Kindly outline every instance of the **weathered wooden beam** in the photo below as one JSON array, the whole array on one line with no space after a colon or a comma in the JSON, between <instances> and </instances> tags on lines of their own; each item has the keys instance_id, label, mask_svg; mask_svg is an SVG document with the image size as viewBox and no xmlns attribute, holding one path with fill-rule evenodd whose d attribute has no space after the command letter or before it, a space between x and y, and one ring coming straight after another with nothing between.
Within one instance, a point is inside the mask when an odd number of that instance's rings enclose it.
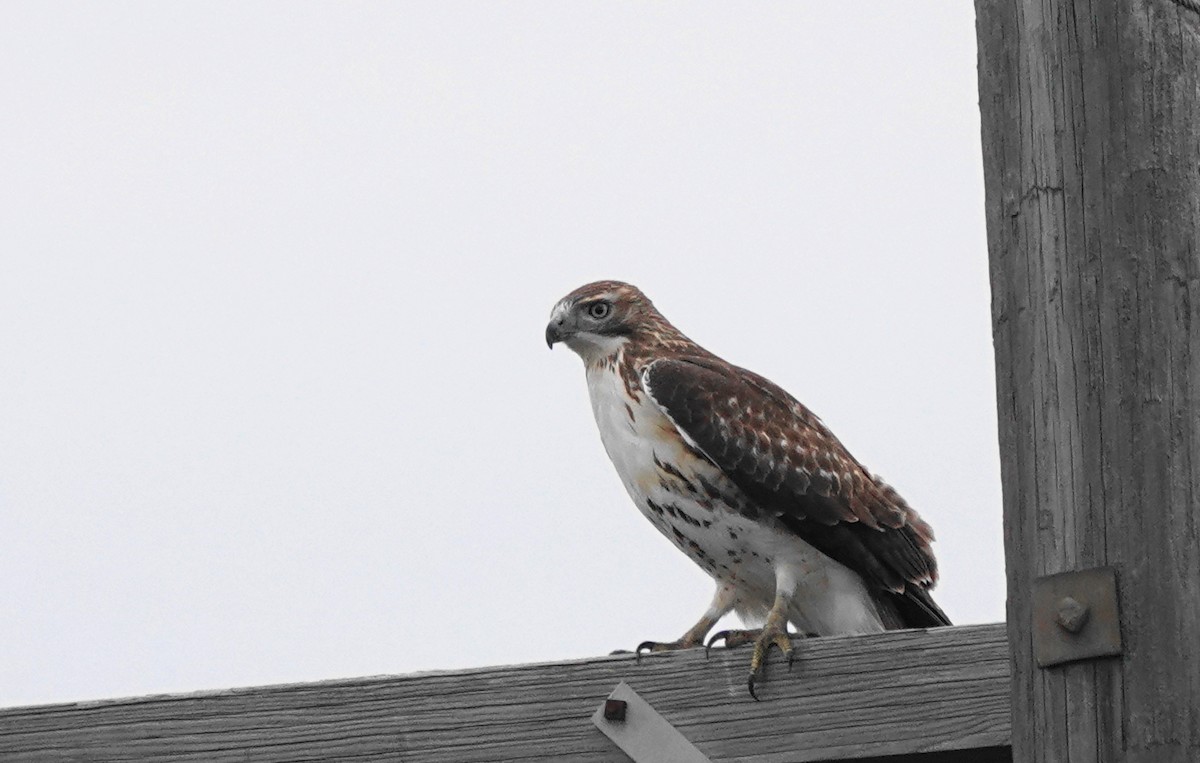
<instances>
[{"instance_id":1,"label":"weathered wooden beam","mask_svg":"<svg viewBox=\"0 0 1200 763\"><path fill-rule=\"evenodd\" d=\"M430 762L571 761L627 763L628 759L592 724L591 715L622 679L714 762L782 763L957 750L987 750L972 761L1008 760L1009 716L1008 652L1003 624L798 641L796 666L790 674L776 655L756 703L745 690L749 656L745 649L715 650L707 661L702 650L647 656L639 662L626 655L575 661L0 710L0 761L122 760L205 761L394 760Z\"/></svg>"},{"instance_id":2,"label":"weathered wooden beam","mask_svg":"<svg viewBox=\"0 0 1200 763\"><path fill-rule=\"evenodd\" d=\"M1200 366L1200 15L1196 0L976 0L980 91L1009 593L1008 623L1014 659L1014 758L1023 761L1108 761L1180 763L1200 761ZM1032 632L1031 585L1041 575L1108 565L1116 568L1123 654L1044 668L1035 665Z\"/></svg>"}]
</instances>

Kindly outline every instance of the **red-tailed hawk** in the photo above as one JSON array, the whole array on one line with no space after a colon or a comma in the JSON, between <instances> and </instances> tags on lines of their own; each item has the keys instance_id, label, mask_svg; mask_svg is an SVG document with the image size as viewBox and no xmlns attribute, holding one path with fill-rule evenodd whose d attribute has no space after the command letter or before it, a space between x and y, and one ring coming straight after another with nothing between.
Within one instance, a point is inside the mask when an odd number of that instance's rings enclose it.
<instances>
[{"instance_id":1,"label":"red-tailed hawk","mask_svg":"<svg viewBox=\"0 0 1200 763\"><path fill-rule=\"evenodd\" d=\"M943 626L951 623L929 594L937 579L931 529L895 491L859 463L813 413L769 380L726 362L689 340L663 317L639 289L623 282L603 281L582 286L556 304L545 333L549 347L561 341L583 358L592 407L604 447L633 501L652 524L714 579L718 589L700 621L675 642L643 642L637 650L659 651L700 646L718 620L733 609L747 623L763 623L762 629L718 632L708 643L754 643L749 683L752 696L770 647L776 646L792 660L788 624L810 635L860 634L900 628Z\"/></svg>"}]
</instances>

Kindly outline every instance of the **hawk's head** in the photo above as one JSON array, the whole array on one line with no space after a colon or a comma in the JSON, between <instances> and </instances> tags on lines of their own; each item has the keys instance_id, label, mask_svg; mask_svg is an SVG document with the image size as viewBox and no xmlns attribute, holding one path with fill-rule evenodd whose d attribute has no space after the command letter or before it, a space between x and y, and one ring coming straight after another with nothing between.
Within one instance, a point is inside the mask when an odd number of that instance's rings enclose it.
<instances>
[{"instance_id":1,"label":"hawk's head","mask_svg":"<svg viewBox=\"0 0 1200 763\"><path fill-rule=\"evenodd\" d=\"M662 320L648 298L638 289L632 285L616 281L599 281L578 288L559 301L553 309L545 335L548 346L552 347L557 342L563 342L586 361L607 357L616 351L647 325L653 325Z\"/></svg>"}]
</instances>

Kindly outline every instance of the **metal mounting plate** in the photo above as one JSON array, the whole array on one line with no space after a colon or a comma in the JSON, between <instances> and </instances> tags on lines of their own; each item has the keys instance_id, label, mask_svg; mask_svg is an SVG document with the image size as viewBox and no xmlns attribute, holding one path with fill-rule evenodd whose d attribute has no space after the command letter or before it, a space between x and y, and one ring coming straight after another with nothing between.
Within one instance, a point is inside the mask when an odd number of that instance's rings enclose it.
<instances>
[{"instance_id":1,"label":"metal mounting plate","mask_svg":"<svg viewBox=\"0 0 1200 763\"><path fill-rule=\"evenodd\" d=\"M592 723L636 763L710 763L709 759L631 688L622 681L592 716Z\"/></svg>"},{"instance_id":2,"label":"metal mounting plate","mask_svg":"<svg viewBox=\"0 0 1200 763\"><path fill-rule=\"evenodd\" d=\"M1035 658L1040 667L1048 667L1064 663L1098 657L1114 656L1122 653L1115 568L1104 567L1045 576L1034 580L1032 592L1033 642Z\"/></svg>"}]
</instances>

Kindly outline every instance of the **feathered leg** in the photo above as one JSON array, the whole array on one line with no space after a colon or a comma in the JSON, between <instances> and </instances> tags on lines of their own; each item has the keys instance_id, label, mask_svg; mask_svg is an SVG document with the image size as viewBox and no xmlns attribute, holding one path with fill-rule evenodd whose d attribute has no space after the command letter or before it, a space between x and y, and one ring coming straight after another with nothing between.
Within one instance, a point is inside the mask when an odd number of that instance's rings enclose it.
<instances>
[{"instance_id":1,"label":"feathered leg","mask_svg":"<svg viewBox=\"0 0 1200 763\"><path fill-rule=\"evenodd\" d=\"M776 583L774 600L763 627L751 630L728 630L714 634L705 646L709 648L718 641L723 640L728 648L753 641L754 647L752 654L748 684L749 693L757 702L756 683L765 676L766 663L771 647L777 647L787 659L790 671L794 657L794 653L791 641L793 636L802 638L805 634L790 634L788 630L789 614L794 606L793 600L801 571L784 566L780 566L775 569Z\"/></svg>"},{"instance_id":2,"label":"feathered leg","mask_svg":"<svg viewBox=\"0 0 1200 763\"><path fill-rule=\"evenodd\" d=\"M790 671L794 656L791 640L793 636L803 637L803 634L790 634L787 628L790 597L780 592L777 596L762 629L732 630L721 631L713 635L706 645L706 650L718 641L724 640L726 647L731 648L753 641L754 647L752 654L748 687L750 695L757 701L756 685L760 677L765 676L766 659L772 646L777 647L787 659Z\"/></svg>"}]
</instances>

